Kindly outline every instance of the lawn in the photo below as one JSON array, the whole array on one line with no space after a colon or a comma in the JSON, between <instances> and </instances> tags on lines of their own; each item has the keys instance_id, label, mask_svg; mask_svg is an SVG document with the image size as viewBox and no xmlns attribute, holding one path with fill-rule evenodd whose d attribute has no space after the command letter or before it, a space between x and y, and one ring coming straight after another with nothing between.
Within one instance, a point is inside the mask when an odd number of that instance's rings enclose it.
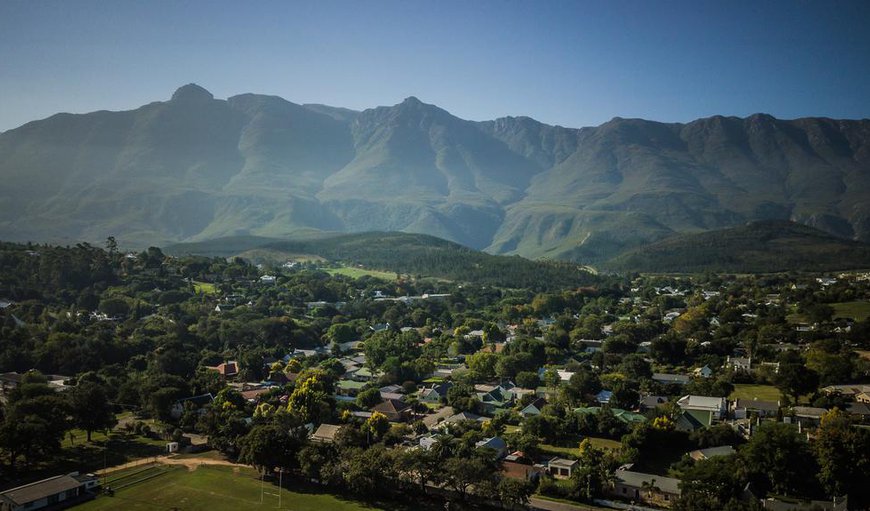
<instances>
[{"instance_id":1,"label":"lawn","mask_svg":"<svg viewBox=\"0 0 870 511\"><path fill-rule=\"evenodd\" d=\"M267 481L263 486L256 471L250 468L207 466L201 466L192 471L182 467L140 469L136 472L112 477L119 489L114 496L103 496L75 508L80 511L179 509L190 511L234 511L240 509L278 509L278 494L281 493L281 509L291 509L295 511L313 511L324 510L347 511L393 509L402 509L402 505L394 503L371 504L323 492L322 488L285 479L283 490L279 490L276 483ZM135 483L122 488L124 481L131 481Z\"/></svg>"},{"instance_id":2,"label":"lawn","mask_svg":"<svg viewBox=\"0 0 870 511\"><path fill-rule=\"evenodd\" d=\"M870 317L870 302L866 301L854 301L850 302L844 302L831 304L834 310L833 318L843 318L852 319L856 321L863 321Z\"/></svg>"},{"instance_id":3,"label":"lawn","mask_svg":"<svg viewBox=\"0 0 870 511\"><path fill-rule=\"evenodd\" d=\"M193 283L195 293L199 293L203 294L210 295L216 294L217 290L215 284L195 281Z\"/></svg>"},{"instance_id":4,"label":"lawn","mask_svg":"<svg viewBox=\"0 0 870 511\"><path fill-rule=\"evenodd\" d=\"M558 446L547 444L539 444L539 448L542 452L558 456L569 456L575 458L579 456L579 441L573 446ZM594 437L587 437L595 448L616 450L622 447L619 441L604 438Z\"/></svg>"},{"instance_id":5,"label":"lawn","mask_svg":"<svg viewBox=\"0 0 870 511\"><path fill-rule=\"evenodd\" d=\"M775 387L771 385L741 384L734 384L734 391L730 394L729 399L733 400L738 399L769 401L776 402L782 399L781 392Z\"/></svg>"},{"instance_id":6,"label":"lawn","mask_svg":"<svg viewBox=\"0 0 870 511\"><path fill-rule=\"evenodd\" d=\"M342 267L340 268L324 268L323 270L331 275L344 275L356 279L364 276L368 276L388 281L388 282L396 280L396 272L386 272L355 267Z\"/></svg>"}]
</instances>

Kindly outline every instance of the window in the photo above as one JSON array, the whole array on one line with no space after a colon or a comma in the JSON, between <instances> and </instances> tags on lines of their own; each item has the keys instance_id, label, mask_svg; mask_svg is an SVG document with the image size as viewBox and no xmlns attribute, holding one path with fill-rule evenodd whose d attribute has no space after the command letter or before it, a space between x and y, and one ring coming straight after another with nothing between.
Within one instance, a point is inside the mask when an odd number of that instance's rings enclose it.
<instances>
[{"instance_id":1,"label":"window","mask_svg":"<svg viewBox=\"0 0 870 511\"><path fill-rule=\"evenodd\" d=\"M625 487L622 487L622 493L624 494L628 493L627 492Z\"/></svg>"}]
</instances>

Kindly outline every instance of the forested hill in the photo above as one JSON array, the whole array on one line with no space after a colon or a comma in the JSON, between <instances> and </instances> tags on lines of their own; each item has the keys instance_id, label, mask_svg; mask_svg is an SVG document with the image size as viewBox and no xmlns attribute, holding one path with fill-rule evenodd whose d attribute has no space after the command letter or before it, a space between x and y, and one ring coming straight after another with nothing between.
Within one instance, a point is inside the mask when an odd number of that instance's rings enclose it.
<instances>
[{"instance_id":1,"label":"forested hill","mask_svg":"<svg viewBox=\"0 0 870 511\"><path fill-rule=\"evenodd\" d=\"M165 247L166 254L191 254L228 257L241 254L252 249L268 250L277 257L318 256L327 260L379 270L494 286L537 290L578 287L598 282L598 277L576 264L556 261L533 261L517 256L495 256L471 249L449 241L422 234L372 232L276 242L267 238L239 237L200 243L182 244Z\"/></svg>"},{"instance_id":2,"label":"forested hill","mask_svg":"<svg viewBox=\"0 0 870 511\"><path fill-rule=\"evenodd\" d=\"M630 271L661 272L704 272L709 271L751 273L801 270L808 271L827 271L864 268L870 268L870 245L835 237L807 226L790 222L774 221L765 221L734 228L694 234L677 235L655 243L627 252L609 261L606 265L610 269Z\"/></svg>"}]
</instances>

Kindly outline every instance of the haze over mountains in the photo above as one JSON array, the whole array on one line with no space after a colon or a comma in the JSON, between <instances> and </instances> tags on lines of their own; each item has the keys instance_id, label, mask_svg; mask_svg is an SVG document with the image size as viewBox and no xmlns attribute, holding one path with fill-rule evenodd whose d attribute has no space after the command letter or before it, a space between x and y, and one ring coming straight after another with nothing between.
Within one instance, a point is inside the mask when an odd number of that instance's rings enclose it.
<instances>
[{"instance_id":1,"label":"haze over mountains","mask_svg":"<svg viewBox=\"0 0 870 511\"><path fill-rule=\"evenodd\" d=\"M142 246L246 234L282 238L313 230L356 232L376 230L426 233L495 253L595 262L670 235L719 229L767 219L794 220L842 237L870 242L870 120L799 119L786 121L759 114L744 119L718 116L681 124L616 118L598 127L575 129L550 126L526 117L510 117L484 122L467 121L412 97L394 106L357 111L320 105L298 105L274 96L244 94L220 100L193 83L178 89L169 101L152 103L130 111L56 115L0 134L0 240L101 241L113 235L125 246Z\"/></svg>"}]
</instances>

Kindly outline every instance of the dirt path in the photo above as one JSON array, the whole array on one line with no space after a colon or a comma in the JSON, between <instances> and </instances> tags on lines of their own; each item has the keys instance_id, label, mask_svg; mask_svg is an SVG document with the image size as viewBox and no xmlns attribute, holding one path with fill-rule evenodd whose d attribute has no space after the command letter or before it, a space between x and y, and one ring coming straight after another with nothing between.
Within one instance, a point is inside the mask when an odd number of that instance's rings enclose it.
<instances>
[{"instance_id":1,"label":"dirt path","mask_svg":"<svg viewBox=\"0 0 870 511\"><path fill-rule=\"evenodd\" d=\"M168 465L179 465L187 467L191 472L200 466L206 465L229 466L235 467L237 473L240 468L250 466L224 460L202 457L187 457L181 458L174 456L160 456L136 460L123 464L96 471L95 475L102 475L139 466L157 463Z\"/></svg>"}]
</instances>

